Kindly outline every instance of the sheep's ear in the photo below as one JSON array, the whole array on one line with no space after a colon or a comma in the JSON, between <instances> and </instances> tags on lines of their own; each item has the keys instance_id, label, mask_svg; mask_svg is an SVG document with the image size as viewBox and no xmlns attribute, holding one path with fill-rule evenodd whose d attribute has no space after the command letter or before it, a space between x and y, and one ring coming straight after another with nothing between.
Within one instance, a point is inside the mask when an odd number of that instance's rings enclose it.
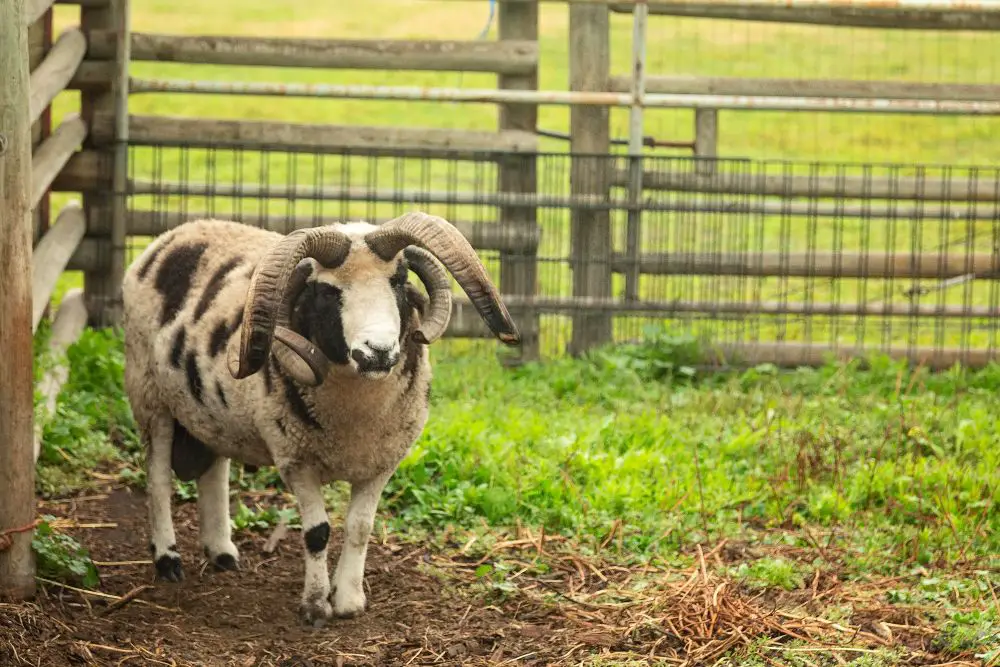
<instances>
[{"instance_id":1,"label":"sheep's ear","mask_svg":"<svg viewBox=\"0 0 1000 667\"><path fill-rule=\"evenodd\" d=\"M283 371L297 382L307 386L318 386L324 378L318 376L311 367L295 352L282 342L275 339L272 345L272 354Z\"/></svg>"}]
</instances>

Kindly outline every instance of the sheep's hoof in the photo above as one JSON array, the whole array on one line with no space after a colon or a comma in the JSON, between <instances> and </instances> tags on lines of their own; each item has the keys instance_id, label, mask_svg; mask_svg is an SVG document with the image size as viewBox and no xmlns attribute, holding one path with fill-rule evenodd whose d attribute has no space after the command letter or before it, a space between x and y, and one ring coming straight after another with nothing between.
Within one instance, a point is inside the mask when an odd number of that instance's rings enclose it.
<instances>
[{"instance_id":1,"label":"sheep's hoof","mask_svg":"<svg viewBox=\"0 0 1000 667\"><path fill-rule=\"evenodd\" d=\"M339 590L335 590L331 596L334 602L334 613L337 618L342 619L348 619L355 618L364 614L367 608L367 602L366 597L362 591L358 591L353 594L349 593L338 595Z\"/></svg>"},{"instance_id":2,"label":"sheep's hoof","mask_svg":"<svg viewBox=\"0 0 1000 667\"><path fill-rule=\"evenodd\" d=\"M300 605L299 611L303 622L315 628L322 628L333 616L333 608L327 600L323 599L313 599L308 601L303 601Z\"/></svg>"},{"instance_id":3,"label":"sheep's hoof","mask_svg":"<svg viewBox=\"0 0 1000 667\"><path fill-rule=\"evenodd\" d=\"M156 575L157 579L175 583L183 580L183 571L180 556L168 553L161 556L155 561Z\"/></svg>"},{"instance_id":4,"label":"sheep's hoof","mask_svg":"<svg viewBox=\"0 0 1000 667\"><path fill-rule=\"evenodd\" d=\"M222 553L213 558L213 564L216 570L221 571L238 571L239 567L237 559L233 555L226 553Z\"/></svg>"},{"instance_id":5,"label":"sheep's hoof","mask_svg":"<svg viewBox=\"0 0 1000 667\"><path fill-rule=\"evenodd\" d=\"M213 550L206 546L203 549L205 556L213 565L216 571L239 571L238 551L235 546L231 545L227 548L224 548L213 554Z\"/></svg>"}]
</instances>

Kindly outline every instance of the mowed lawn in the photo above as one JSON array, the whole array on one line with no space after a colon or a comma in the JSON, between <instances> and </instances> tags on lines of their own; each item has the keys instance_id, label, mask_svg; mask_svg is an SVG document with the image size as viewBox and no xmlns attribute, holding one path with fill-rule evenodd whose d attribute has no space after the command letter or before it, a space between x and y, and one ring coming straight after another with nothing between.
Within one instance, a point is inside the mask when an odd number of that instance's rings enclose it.
<instances>
[{"instance_id":1,"label":"mowed lawn","mask_svg":"<svg viewBox=\"0 0 1000 667\"><path fill-rule=\"evenodd\" d=\"M871 667L910 664L996 664L1000 658L1000 488L999 369L933 374L876 359L871 369L840 365L785 373L767 366L727 375L702 375L696 341L666 327L648 332L645 343L606 349L584 359L553 358L514 371L499 368L493 343L446 341L433 348L436 375L430 424L386 491L376 530L442 545L478 543L471 553L526 529L566 538L563 547L584 558L601 556L641 574L588 599L613 605L637 591L658 590L674 573L701 563L704 553L731 554L703 565L745 594L797 614L808 600L810 614L830 624L864 629L865 637L841 633L834 648L756 635L732 650L720 664ZM648 41L651 73L912 80L999 84L996 37L971 33L941 34L745 24L653 17ZM995 120L724 111L720 117L720 154L736 158L998 165L1000 161L1000 124ZM358 38L475 39L487 22L487 2L370 0L361 12L333 3L133 0L133 30L144 32ZM46 430L38 483L40 493L59 496L88 487L94 467L112 471L131 484L143 486L142 459L121 385L122 343L111 333L90 332L71 350L72 377ZM280 99L181 95L140 95L130 101L132 113L326 123L494 130L498 113L487 105ZM495 87L495 77L479 74L348 72L136 64L135 76L208 79ZM542 7L542 88L565 89L568 82L566 5L554 3ZM645 131L662 139L687 140L692 136L692 111L650 111ZM877 221L846 227L848 242L907 247L905 221L892 221L904 238L893 238ZM763 222L764 238L835 238L827 220L786 227ZM480 576L493 590L516 595L520 564L497 562ZM613 69L627 73L631 17L613 16ZM544 106L538 124L546 130L568 131L568 109ZM277 484L272 470L241 479L245 489ZM77 108L77 94L67 92L57 102L55 119ZM567 272L551 271L547 291L556 294L568 286ZM627 110L612 113L614 135L627 136ZM75 7L57 7L58 26L75 23ZM567 237L553 234L545 251L558 256ZM547 212L542 223L562 231L566 219ZM277 164L269 183L285 183L289 169ZM423 185L416 167L400 179L411 187ZM235 179L232 162L217 168L221 181ZM545 150L566 150L565 141L542 139ZM341 488L331 490L331 512L340 512ZM190 499L193 487L178 484L178 500ZM67 273L62 289L79 283L80 276ZM813 287L813 297L828 296L833 287ZM163 173L180 174L180 164L167 162ZM261 512L259 521L272 524L276 515ZM365 184L365 169L351 177Z\"/></svg>"}]
</instances>

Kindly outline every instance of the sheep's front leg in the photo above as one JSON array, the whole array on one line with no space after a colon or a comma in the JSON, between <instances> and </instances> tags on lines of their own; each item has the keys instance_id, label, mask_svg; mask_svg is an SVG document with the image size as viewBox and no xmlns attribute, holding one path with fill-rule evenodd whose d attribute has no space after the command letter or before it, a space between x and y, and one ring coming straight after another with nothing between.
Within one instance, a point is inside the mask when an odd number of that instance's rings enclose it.
<instances>
[{"instance_id":1,"label":"sheep's front leg","mask_svg":"<svg viewBox=\"0 0 1000 667\"><path fill-rule=\"evenodd\" d=\"M304 542L304 562L305 566L304 583L300 606L300 612L304 621L320 628L332 615L332 608L329 601L330 585L327 566L327 547L329 539L330 527L322 493L322 486L317 476L308 469L298 467L279 471L296 498L302 522Z\"/></svg>"},{"instance_id":2,"label":"sheep's front leg","mask_svg":"<svg viewBox=\"0 0 1000 667\"><path fill-rule=\"evenodd\" d=\"M210 468L198 478L198 494L199 526L201 541L206 557L220 570L238 570L239 553L231 538L231 527L229 513L229 479L230 459L223 457L216 457Z\"/></svg>"},{"instance_id":3,"label":"sheep's front leg","mask_svg":"<svg viewBox=\"0 0 1000 667\"><path fill-rule=\"evenodd\" d=\"M380 497L392 471L365 482L352 484L350 501L345 522L343 546L332 583L334 590L334 611L338 617L347 618L356 616L364 612L366 605L366 598L363 588L363 580L368 543Z\"/></svg>"},{"instance_id":4,"label":"sheep's front leg","mask_svg":"<svg viewBox=\"0 0 1000 667\"><path fill-rule=\"evenodd\" d=\"M167 413L153 419L150 425L146 467L147 471L147 499L151 533L150 545L157 578L175 582L180 581L183 577L181 558L177 551L174 527L172 521L172 497L173 491L172 478L171 455L174 425L172 417Z\"/></svg>"}]
</instances>

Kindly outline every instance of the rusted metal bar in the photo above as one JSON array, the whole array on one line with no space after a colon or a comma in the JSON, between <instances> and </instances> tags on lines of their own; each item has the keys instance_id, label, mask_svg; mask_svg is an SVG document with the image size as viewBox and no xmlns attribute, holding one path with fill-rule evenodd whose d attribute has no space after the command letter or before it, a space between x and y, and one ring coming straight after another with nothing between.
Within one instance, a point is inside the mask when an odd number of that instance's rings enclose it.
<instances>
[{"instance_id":1,"label":"rusted metal bar","mask_svg":"<svg viewBox=\"0 0 1000 667\"><path fill-rule=\"evenodd\" d=\"M473 192L409 189L372 190L366 187L314 186L264 186L223 183L217 184L136 179L129 184L129 195L174 195L216 197L230 199L280 199L379 202L407 202L483 206L562 208L599 211L624 210L630 206L626 199L578 193L569 195L526 194L518 192ZM715 212L739 214L814 216L842 218L859 217L882 217L892 220L911 218L932 221L952 219L994 220L998 210L996 205L959 206L936 206L850 205L834 202L761 202L750 200L726 201L709 198L685 201L672 198L648 199L642 202L643 211ZM92 179L98 183L94 175L74 173L66 173L67 185L80 188L85 180ZM952 197L961 201L959 190Z\"/></svg>"},{"instance_id":2,"label":"rusted metal bar","mask_svg":"<svg viewBox=\"0 0 1000 667\"><path fill-rule=\"evenodd\" d=\"M821 8L838 9L845 8L891 10L895 9L908 10L950 11L955 10L989 13L1000 13L1000 5L994 0L497 0L501 2L525 2L532 3L543 2L591 5L631 5L648 4L652 6L702 6L706 5L721 6L803 8Z\"/></svg>"},{"instance_id":3,"label":"rusted metal bar","mask_svg":"<svg viewBox=\"0 0 1000 667\"><path fill-rule=\"evenodd\" d=\"M677 94L756 95L785 97L885 99L984 101L1000 101L1000 84L934 83L884 80L811 79L703 76L693 75L654 75L646 78L646 90L650 93ZM631 91L631 75L619 75L610 78L609 91L623 93Z\"/></svg>"},{"instance_id":4,"label":"rusted metal bar","mask_svg":"<svg viewBox=\"0 0 1000 667\"><path fill-rule=\"evenodd\" d=\"M854 303L826 303L763 301L754 302L722 301L685 301L645 300L625 301L619 298L523 296L517 295L503 295L507 306L529 306L541 312L553 314L570 314L583 311L662 317L669 317L674 314L695 314L711 317L719 315L746 315L777 316L781 315L867 317L912 317L957 319L1000 318L1000 307L947 304L892 303L886 304ZM457 295L454 300L466 306L470 305L467 299Z\"/></svg>"},{"instance_id":5,"label":"rusted metal bar","mask_svg":"<svg viewBox=\"0 0 1000 667\"><path fill-rule=\"evenodd\" d=\"M737 252L702 253L679 251L660 253L650 253L640 256L642 273L658 275L689 275L763 277L835 278L904 279L945 279L974 273L977 279L994 280L1000 277L1000 256L990 252L950 253L932 252L924 253L894 252L810 252L800 251L744 253ZM630 264L627 258L619 254L612 257L613 271L625 272Z\"/></svg>"},{"instance_id":6,"label":"rusted metal bar","mask_svg":"<svg viewBox=\"0 0 1000 667\"><path fill-rule=\"evenodd\" d=\"M361 99L458 102L467 103L519 103L568 106L581 105L624 107L632 105L633 95L625 93L573 91L430 88L402 86L377 86L346 84L322 84L204 81L134 78L130 82L131 93L163 93L276 96L343 99ZM713 108L770 111L850 112L943 115L1000 115L1000 102L990 101L830 98L700 94L646 94L644 107L669 108L709 107Z\"/></svg>"}]
</instances>

